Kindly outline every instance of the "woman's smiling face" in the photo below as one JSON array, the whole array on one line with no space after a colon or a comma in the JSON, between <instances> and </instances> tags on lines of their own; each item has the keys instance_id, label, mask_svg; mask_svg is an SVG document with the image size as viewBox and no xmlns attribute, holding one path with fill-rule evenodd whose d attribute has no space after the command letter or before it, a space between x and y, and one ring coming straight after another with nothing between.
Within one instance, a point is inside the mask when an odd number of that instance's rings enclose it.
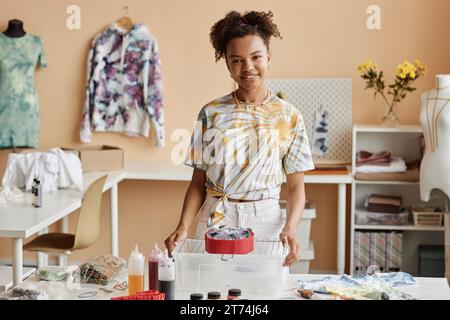
<instances>
[{"instance_id":1,"label":"woman's smiling face","mask_svg":"<svg viewBox=\"0 0 450 320\"><path fill-rule=\"evenodd\" d=\"M227 55L226 62L232 78L237 82L239 86L247 90L253 90L258 88L263 85L267 75L270 58L267 47L262 38L257 35L247 35L243 37L234 38L228 42L226 53Z\"/></svg>"}]
</instances>

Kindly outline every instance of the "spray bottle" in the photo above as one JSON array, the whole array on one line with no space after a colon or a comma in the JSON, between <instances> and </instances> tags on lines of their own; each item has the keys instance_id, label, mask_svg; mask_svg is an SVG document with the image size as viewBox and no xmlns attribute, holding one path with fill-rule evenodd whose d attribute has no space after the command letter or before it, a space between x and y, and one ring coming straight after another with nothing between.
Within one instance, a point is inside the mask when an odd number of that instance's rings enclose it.
<instances>
[{"instance_id":1,"label":"spray bottle","mask_svg":"<svg viewBox=\"0 0 450 320\"><path fill-rule=\"evenodd\" d=\"M128 294L131 295L144 291L144 273L145 259L143 255L138 250L138 246L136 245L134 250L130 254L128 262Z\"/></svg>"},{"instance_id":2,"label":"spray bottle","mask_svg":"<svg viewBox=\"0 0 450 320\"><path fill-rule=\"evenodd\" d=\"M148 290L158 290L158 273L159 263L161 259L162 253L162 251L158 248L158 244L156 243L155 242L151 255L150 255L148 260L150 261L148 262L149 268L149 278L148 276L149 285Z\"/></svg>"},{"instance_id":3,"label":"spray bottle","mask_svg":"<svg viewBox=\"0 0 450 320\"><path fill-rule=\"evenodd\" d=\"M175 267L174 260L168 256L168 252L166 248L163 254L158 267L158 288L160 292L165 292L165 300L174 300L175 296Z\"/></svg>"}]
</instances>

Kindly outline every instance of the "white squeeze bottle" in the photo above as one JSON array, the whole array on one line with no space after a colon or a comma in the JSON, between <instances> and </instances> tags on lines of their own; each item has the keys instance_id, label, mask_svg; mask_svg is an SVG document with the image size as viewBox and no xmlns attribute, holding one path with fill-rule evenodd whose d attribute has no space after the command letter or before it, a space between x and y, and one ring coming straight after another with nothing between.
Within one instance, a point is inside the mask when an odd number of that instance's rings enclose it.
<instances>
[{"instance_id":1,"label":"white squeeze bottle","mask_svg":"<svg viewBox=\"0 0 450 320\"><path fill-rule=\"evenodd\" d=\"M128 294L131 295L144 291L144 273L145 259L142 253L138 252L138 246L136 245L134 250L130 254L128 262Z\"/></svg>"},{"instance_id":2,"label":"white squeeze bottle","mask_svg":"<svg viewBox=\"0 0 450 320\"><path fill-rule=\"evenodd\" d=\"M165 293L165 300L175 300L175 266L173 258L169 257L167 249L166 249L163 254L159 262L158 271L158 283L159 291Z\"/></svg>"}]
</instances>

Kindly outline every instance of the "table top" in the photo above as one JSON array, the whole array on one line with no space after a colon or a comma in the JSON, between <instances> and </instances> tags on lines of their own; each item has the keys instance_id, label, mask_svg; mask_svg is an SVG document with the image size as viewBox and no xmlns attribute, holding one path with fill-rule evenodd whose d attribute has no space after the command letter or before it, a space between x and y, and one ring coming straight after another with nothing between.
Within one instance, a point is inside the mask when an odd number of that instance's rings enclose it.
<instances>
[{"instance_id":1,"label":"table top","mask_svg":"<svg viewBox=\"0 0 450 320\"><path fill-rule=\"evenodd\" d=\"M127 289L123 290L116 289L113 287L127 279L127 272L124 268L110 283L104 286L93 284L83 284L69 285L65 282L47 281L39 281L37 277L33 274L18 286L25 289L36 289L45 291L48 299L53 300L57 299L72 300L108 300L112 297L124 296L128 295ZM397 287L402 291L420 300L450 300L450 291L448 283L445 278L428 278L416 277L417 284L415 285ZM289 274L287 281L283 286L281 293L277 296L257 297L258 299L267 300L305 300L296 292L296 284L297 280L304 280L304 281L321 278L330 275L324 274ZM189 298L189 293L176 291L176 299L181 300ZM256 297L246 296L244 292L242 298L251 299ZM226 297L226 292L222 292L222 297ZM75 266L68 266L73 270L77 267ZM101 291L104 289L111 290L110 292ZM145 280L145 287L149 281ZM331 275L337 277L339 275Z\"/></svg>"},{"instance_id":2,"label":"table top","mask_svg":"<svg viewBox=\"0 0 450 320\"><path fill-rule=\"evenodd\" d=\"M34 208L31 204L31 192L24 192L22 199L15 201L8 201L8 207L0 207L0 237L25 238L30 236L66 216L80 207L83 193L79 191L71 189L63 189L52 192L47 192L43 193L43 206L40 208ZM82 179L85 191L89 185L104 174L109 174L104 187L105 192L123 178L123 172L109 172L105 173L97 172L85 173Z\"/></svg>"}]
</instances>

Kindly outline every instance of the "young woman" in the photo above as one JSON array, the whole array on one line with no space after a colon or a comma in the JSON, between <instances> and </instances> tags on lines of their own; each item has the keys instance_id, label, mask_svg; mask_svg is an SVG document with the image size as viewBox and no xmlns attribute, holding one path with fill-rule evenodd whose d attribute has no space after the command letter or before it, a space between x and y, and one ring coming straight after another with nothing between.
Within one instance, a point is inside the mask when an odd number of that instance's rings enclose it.
<instances>
[{"instance_id":1,"label":"young woman","mask_svg":"<svg viewBox=\"0 0 450 320\"><path fill-rule=\"evenodd\" d=\"M186 163L194 168L192 179L185 196L180 220L176 229L164 242L170 253L178 243L186 238L189 227L200 208L197 227L197 237L202 239L207 228L225 225L235 227L239 226L253 229L256 240L274 240L279 238L285 246L290 246L284 265L289 266L300 258L300 249L295 237L298 222L302 215L305 203L304 180L303 171L314 169L311 153L302 117L298 109L270 92L265 83L271 61L269 46L271 37L281 37L271 12L248 12L242 15L235 11L231 11L211 28L210 39L215 51L216 61L224 58L231 77L237 83L238 89L205 105L200 111L198 117L199 127L194 131ZM279 206L280 188L282 181L285 173L287 182L287 215L283 216Z\"/></svg>"}]
</instances>

